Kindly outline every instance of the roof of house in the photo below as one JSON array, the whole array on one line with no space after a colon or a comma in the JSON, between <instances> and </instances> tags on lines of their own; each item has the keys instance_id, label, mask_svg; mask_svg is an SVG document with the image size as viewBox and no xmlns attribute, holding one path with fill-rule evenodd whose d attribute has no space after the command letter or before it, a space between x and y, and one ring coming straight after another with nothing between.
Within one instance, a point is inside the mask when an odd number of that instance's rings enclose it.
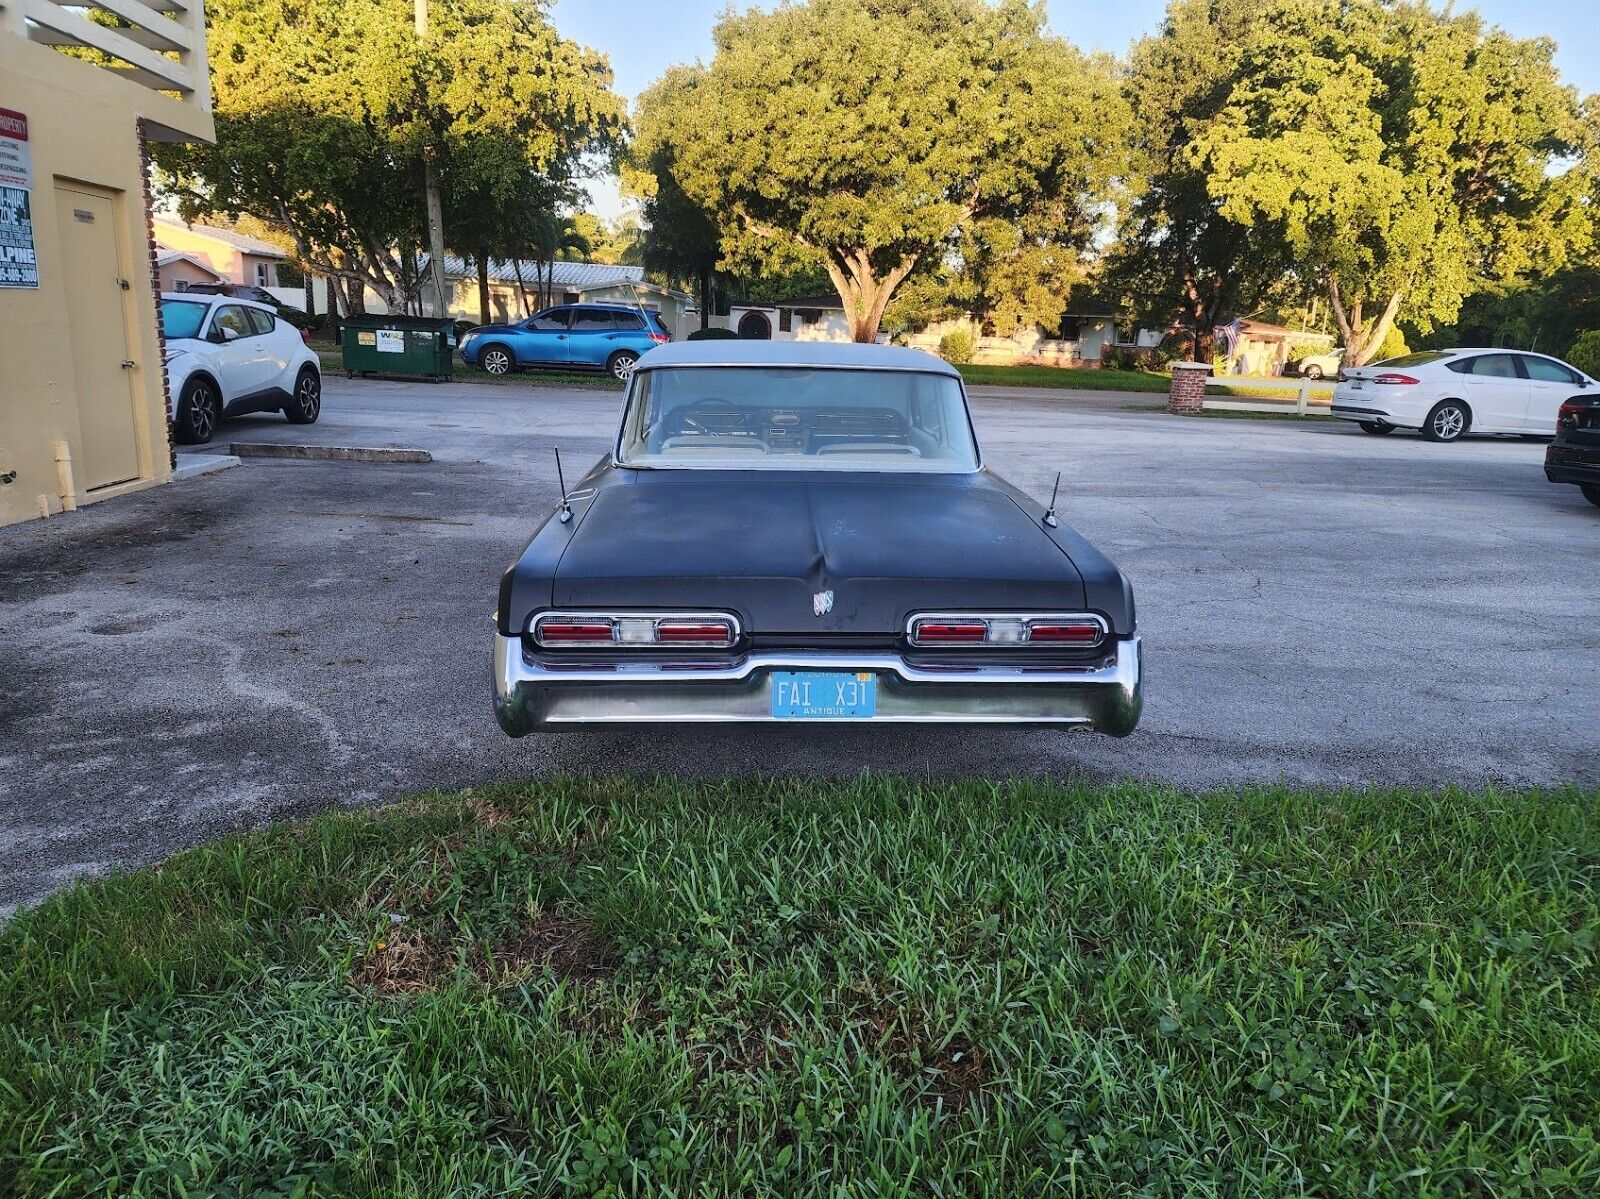
<instances>
[{"instance_id":1,"label":"roof of house","mask_svg":"<svg viewBox=\"0 0 1600 1199\"><path fill-rule=\"evenodd\" d=\"M675 342L656 347L640 358L637 370L682 366L716 366L848 368L928 372L959 377L957 370L939 357L924 351L893 345L821 342L776 341L749 339L718 339L712 340Z\"/></svg>"},{"instance_id":2,"label":"roof of house","mask_svg":"<svg viewBox=\"0 0 1600 1199\"><path fill-rule=\"evenodd\" d=\"M157 238L159 243L159 230L164 227L182 230L214 239L244 253L282 260L288 258L288 254L280 247L262 239L232 230L222 229L196 224L184 224L180 222L158 218L155 223L158 231Z\"/></svg>"},{"instance_id":3,"label":"roof of house","mask_svg":"<svg viewBox=\"0 0 1600 1199\"><path fill-rule=\"evenodd\" d=\"M158 268L168 266L180 261L185 262L219 282L225 281L225 276L216 271L202 260L186 253L172 250L157 243L158 252L156 262Z\"/></svg>"},{"instance_id":4,"label":"roof of house","mask_svg":"<svg viewBox=\"0 0 1600 1199\"><path fill-rule=\"evenodd\" d=\"M569 290L585 291L628 283L661 291L671 290L647 282L643 266L556 260L553 264L553 286ZM444 261L447 278L473 279L477 274L477 261L446 253ZM488 275L492 282L515 283L517 279L517 266L512 260L491 258L488 263ZM544 271L551 264L525 259L519 264L523 285L533 286L545 278ZM418 265L425 271L428 258L424 254Z\"/></svg>"}]
</instances>

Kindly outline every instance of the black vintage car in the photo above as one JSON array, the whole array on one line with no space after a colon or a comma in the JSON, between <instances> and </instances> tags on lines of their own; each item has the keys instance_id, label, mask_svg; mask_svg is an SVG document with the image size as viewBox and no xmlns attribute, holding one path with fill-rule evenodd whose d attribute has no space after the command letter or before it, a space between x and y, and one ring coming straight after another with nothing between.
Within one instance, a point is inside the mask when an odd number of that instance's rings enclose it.
<instances>
[{"instance_id":1,"label":"black vintage car","mask_svg":"<svg viewBox=\"0 0 1600 1199\"><path fill-rule=\"evenodd\" d=\"M1600 395L1584 394L1574 396L1563 403L1559 410L1555 440L1547 447L1545 465L1546 477L1553 483L1578 484L1583 495L1594 505L1600 506Z\"/></svg>"},{"instance_id":2,"label":"black vintage car","mask_svg":"<svg viewBox=\"0 0 1600 1199\"><path fill-rule=\"evenodd\" d=\"M896 347L733 341L666 345L643 355L631 377L615 450L580 479L502 578L496 617L495 712L506 733L520 737L544 723L756 721L1022 723L1088 728L1123 737L1134 729L1141 711L1140 646L1130 585L1111 562L1045 508L982 466L959 373L930 354Z\"/></svg>"}]
</instances>

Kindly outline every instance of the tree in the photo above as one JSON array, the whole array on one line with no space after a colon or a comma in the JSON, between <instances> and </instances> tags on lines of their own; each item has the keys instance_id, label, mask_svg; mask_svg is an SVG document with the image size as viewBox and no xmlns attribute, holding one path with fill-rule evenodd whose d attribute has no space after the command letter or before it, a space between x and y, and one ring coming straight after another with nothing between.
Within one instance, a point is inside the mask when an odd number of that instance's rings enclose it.
<instances>
[{"instance_id":1,"label":"tree","mask_svg":"<svg viewBox=\"0 0 1600 1199\"><path fill-rule=\"evenodd\" d=\"M1191 149L1223 218L1269 229L1292 252L1301 269L1323 287L1346 347L1347 363L1370 362L1398 318L1423 333L1454 318L1465 296L1487 282L1510 279L1559 260L1585 236L1579 173L1557 169L1579 146L1582 134L1576 94L1559 83L1549 39L1519 40L1484 26L1476 14L1437 13L1420 0L1279 0L1245 31L1237 76L1216 119Z\"/></svg>"},{"instance_id":2,"label":"tree","mask_svg":"<svg viewBox=\"0 0 1600 1199\"><path fill-rule=\"evenodd\" d=\"M1192 156L1191 145L1208 134L1243 69L1240 42L1261 11L1255 0L1172 0L1160 31L1133 46L1123 87L1132 112L1131 194L1122 209L1118 239L1106 261L1105 286L1128 297L1138 321L1164 329L1175 321L1189 331L1196 360L1210 361L1214 327L1235 316L1255 311L1268 295L1292 279L1290 252L1270 226L1230 218L1218 208L1210 193L1205 165Z\"/></svg>"},{"instance_id":3,"label":"tree","mask_svg":"<svg viewBox=\"0 0 1600 1199\"><path fill-rule=\"evenodd\" d=\"M1089 58L1043 30L1043 10L1015 0L813 0L805 4L725 16L715 28L715 57L707 69L684 76L684 88L715 98L712 102L674 104L671 176L699 211L717 214L723 266L778 271L789 265L823 265L842 302L855 340L872 341L894 290L912 270L958 251L958 235L987 220L1023 224L1053 204L1059 243L1087 248L1093 232L1092 214L1120 166L1120 102L1107 60Z\"/></svg>"},{"instance_id":4,"label":"tree","mask_svg":"<svg viewBox=\"0 0 1600 1199\"><path fill-rule=\"evenodd\" d=\"M466 248L479 257L491 218L523 208L530 179L552 180L558 189L613 151L623 129L623 111L604 58L556 34L540 0L431 0L429 42L418 44L411 0L214 0L208 7L208 42L218 139L214 146L158 146L157 160L185 215L249 213L274 223L293 236L303 264L342 283L348 305L358 309L362 289L370 286L394 306L412 296L423 231L421 188L423 148L434 147L447 211L458 233L472 213L485 218Z\"/></svg>"}]
</instances>

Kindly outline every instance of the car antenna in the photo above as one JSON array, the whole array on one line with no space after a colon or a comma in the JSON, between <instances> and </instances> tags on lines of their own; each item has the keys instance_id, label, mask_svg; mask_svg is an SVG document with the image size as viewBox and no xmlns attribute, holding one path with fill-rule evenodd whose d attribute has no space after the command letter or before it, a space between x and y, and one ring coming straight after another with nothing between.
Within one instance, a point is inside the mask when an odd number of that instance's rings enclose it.
<instances>
[{"instance_id":1,"label":"car antenna","mask_svg":"<svg viewBox=\"0 0 1600 1199\"><path fill-rule=\"evenodd\" d=\"M554 450L559 485L561 493L561 503L559 511L559 521L564 524L571 521L573 514L564 482L560 453L558 447Z\"/></svg>"},{"instance_id":2,"label":"car antenna","mask_svg":"<svg viewBox=\"0 0 1600 1199\"><path fill-rule=\"evenodd\" d=\"M638 290L632 279L627 280L630 292L633 297L635 306L638 310L644 322L646 331L652 333L654 329L649 319L648 313L639 297Z\"/></svg>"},{"instance_id":3,"label":"car antenna","mask_svg":"<svg viewBox=\"0 0 1600 1199\"><path fill-rule=\"evenodd\" d=\"M1056 477L1049 506L1043 518L1043 525L1052 528L1058 527L1059 522L1056 516L1056 505L1061 475L1059 470Z\"/></svg>"}]
</instances>

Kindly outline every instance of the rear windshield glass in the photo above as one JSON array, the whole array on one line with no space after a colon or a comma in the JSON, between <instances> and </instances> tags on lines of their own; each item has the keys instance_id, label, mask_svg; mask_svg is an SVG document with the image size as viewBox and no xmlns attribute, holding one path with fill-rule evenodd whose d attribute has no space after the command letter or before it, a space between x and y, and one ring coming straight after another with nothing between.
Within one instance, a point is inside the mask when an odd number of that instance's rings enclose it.
<instances>
[{"instance_id":1,"label":"rear windshield glass","mask_svg":"<svg viewBox=\"0 0 1600 1199\"><path fill-rule=\"evenodd\" d=\"M160 309L162 329L166 338L172 339L197 338L209 306L205 303L173 300L162 300Z\"/></svg>"},{"instance_id":2,"label":"rear windshield glass","mask_svg":"<svg viewBox=\"0 0 1600 1199\"><path fill-rule=\"evenodd\" d=\"M1371 364L1376 367L1414 367L1426 365L1447 358L1449 354L1437 352L1418 352Z\"/></svg>"},{"instance_id":3,"label":"rear windshield glass","mask_svg":"<svg viewBox=\"0 0 1600 1199\"><path fill-rule=\"evenodd\" d=\"M943 375L910 371L761 367L677 367L641 371L634 374L618 447L618 459L624 466L932 472L968 472L977 468L977 452L958 380Z\"/></svg>"}]
</instances>

